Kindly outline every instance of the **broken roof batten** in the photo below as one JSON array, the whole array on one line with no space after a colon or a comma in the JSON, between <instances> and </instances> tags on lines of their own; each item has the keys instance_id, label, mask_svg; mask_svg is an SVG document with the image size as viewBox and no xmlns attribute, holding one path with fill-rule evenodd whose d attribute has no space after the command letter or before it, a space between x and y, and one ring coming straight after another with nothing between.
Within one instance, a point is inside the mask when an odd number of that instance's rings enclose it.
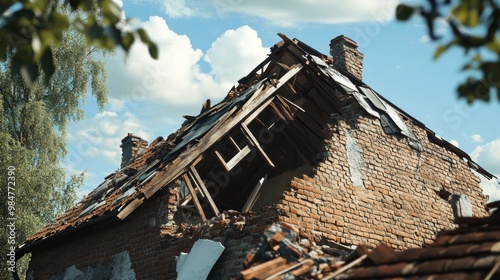
<instances>
[{"instance_id":1,"label":"broken roof batten","mask_svg":"<svg viewBox=\"0 0 500 280\"><path fill-rule=\"evenodd\" d=\"M143 191L144 197L149 198L160 189L167 185L182 174L198 156L203 153L222 137L228 133L233 127L244 121L247 117L253 113L258 112L264 109L263 104L284 84L298 73L303 68L300 64L291 68L284 76L280 78L278 83L275 87L271 87L263 91L259 96L242 106L238 114L232 118L228 118L224 122L220 122L216 125L193 147L184 151L170 164L162 172L166 175L164 177ZM136 199L123 209L118 216L121 220L125 218L136 208L143 202L143 199ZM230 111L225 115L229 117L233 113Z\"/></svg>"}]
</instances>

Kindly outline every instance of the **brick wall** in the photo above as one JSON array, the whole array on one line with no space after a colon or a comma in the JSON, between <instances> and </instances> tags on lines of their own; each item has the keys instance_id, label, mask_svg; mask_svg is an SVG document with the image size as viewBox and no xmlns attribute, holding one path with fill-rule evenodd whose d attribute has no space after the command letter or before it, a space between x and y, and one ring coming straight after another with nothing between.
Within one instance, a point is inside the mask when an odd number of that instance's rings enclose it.
<instances>
[{"instance_id":1,"label":"brick wall","mask_svg":"<svg viewBox=\"0 0 500 280\"><path fill-rule=\"evenodd\" d=\"M226 213L201 225L187 225L176 217L177 191L175 187L166 188L147 200L125 220L102 226L52 245L50 249L36 249L33 253L31 267L34 279L48 279L50 275L63 273L69 266L76 265L79 270L109 263L111 257L124 251L128 252L137 279L175 279L176 256L183 252L189 252L196 239L205 238L221 242L226 248L211 274L209 279L227 279L241 272L244 255L258 242L259 234L274 221L283 221L297 226L302 233L314 240L326 238L340 243L360 245L364 244L372 248L382 242L400 250L429 244L438 230L454 227L454 218L449 196L442 194L465 194L470 198L473 215L478 216L488 215L483 206L486 201L479 186L479 179L470 170L466 163L451 152L428 141L425 130L406 122L423 142L424 152L418 152L410 147L406 137L385 134L379 120L365 114L359 115L360 109L353 104L342 108L342 119L333 120L325 127L326 149L321 157L322 161L315 166L313 174L293 179L277 203L272 207L254 214Z\"/></svg>"},{"instance_id":2,"label":"brick wall","mask_svg":"<svg viewBox=\"0 0 500 280\"><path fill-rule=\"evenodd\" d=\"M424 144L424 151L420 153L410 147L407 138L395 135L387 135L383 130L378 119L367 116L356 115L354 120L348 121L342 120L329 126L327 144L326 159L315 168L314 175L294 179L278 204L278 208L283 210L281 220L296 225L310 235L333 240L338 242L357 245L364 244L372 248L382 242L400 250L429 244L439 230L453 228L454 213L447 197L442 198L438 193L465 194L470 197L474 216L483 216L488 215L484 207L486 200L479 185L480 179L472 173L466 163L453 153L428 141L424 130L407 122ZM348 160L346 147L349 136L361 158L353 163ZM361 185L351 178L353 172L360 172ZM357 164L360 170L353 170L352 164Z\"/></svg>"},{"instance_id":3,"label":"brick wall","mask_svg":"<svg viewBox=\"0 0 500 280\"><path fill-rule=\"evenodd\" d=\"M169 223L169 225L160 225L158 221L164 222L168 218L173 219L173 213L176 209L176 189L169 189L158 192L156 199L147 200L141 207L124 220L93 229L77 236L73 236L67 240L50 245L50 249L42 248L33 252L30 267L32 279L47 279L54 275L63 275L66 269L74 264L79 271L85 271L87 267L95 268L109 263L111 257L124 251L128 251L136 279L176 279L176 257L182 252L189 252L195 241L201 238L211 239L222 243L226 248L218 261L209 278L214 279L227 279L238 276L243 267L242 261L250 249L258 243L260 235L266 228L276 220L276 208L269 208L258 215L252 214L242 214L235 212L226 213L202 225L193 225Z\"/></svg>"}]
</instances>

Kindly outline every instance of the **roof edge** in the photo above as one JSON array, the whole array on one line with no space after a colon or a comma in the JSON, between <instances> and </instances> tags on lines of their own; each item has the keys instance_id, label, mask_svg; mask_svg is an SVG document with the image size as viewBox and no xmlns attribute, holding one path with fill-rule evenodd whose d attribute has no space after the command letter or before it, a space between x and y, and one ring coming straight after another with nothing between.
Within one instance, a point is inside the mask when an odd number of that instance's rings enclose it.
<instances>
[{"instance_id":1,"label":"roof edge","mask_svg":"<svg viewBox=\"0 0 500 280\"><path fill-rule=\"evenodd\" d=\"M75 234L92 230L96 225L100 225L112 223L120 220L117 216L118 212L119 211L115 210L97 218L84 222L74 227L67 228L54 234L50 235L47 237L26 242L17 247L15 250L16 261L23 257L26 254L34 251L34 249L37 249L56 241L58 242Z\"/></svg>"}]
</instances>

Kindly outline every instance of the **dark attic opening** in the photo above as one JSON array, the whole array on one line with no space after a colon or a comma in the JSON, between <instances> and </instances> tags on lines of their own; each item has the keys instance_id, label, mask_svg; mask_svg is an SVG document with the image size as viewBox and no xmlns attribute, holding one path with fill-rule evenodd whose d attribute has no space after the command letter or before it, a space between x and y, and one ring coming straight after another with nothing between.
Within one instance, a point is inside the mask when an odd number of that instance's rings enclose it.
<instances>
[{"instance_id":1,"label":"dark attic opening","mask_svg":"<svg viewBox=\"0 0 500 280\"><path fill-rule=\"evenodd\" d=\"M325 145L325 126L342 113L340 109L344 102L345 89L335 83L328 82L331 72L339 77L344 77L331 66L326 64L327 56L315 57L304 57L300 45L284 36L284 40L272 49L268 59L239 81L239 86L232 89L225 100L220 104L234 104L226 106L226 111L235 110L234 115L217 123L233 123L226 131L219 126L216 141L192 163L185 175L181 179L181 201L178 211L198 212L203 220L211 217L225 210L234 210L244 212L257 211L264 206L273 204L294 177L310 173L322 158ZM213 115L207 114L205 118L199 118L189 125L196 127L198 123L208 124L211 116L221 117L214 110ZM302 66L310 64L323 64L324 73L319 73Z\"/></svg>"}]
</instances>

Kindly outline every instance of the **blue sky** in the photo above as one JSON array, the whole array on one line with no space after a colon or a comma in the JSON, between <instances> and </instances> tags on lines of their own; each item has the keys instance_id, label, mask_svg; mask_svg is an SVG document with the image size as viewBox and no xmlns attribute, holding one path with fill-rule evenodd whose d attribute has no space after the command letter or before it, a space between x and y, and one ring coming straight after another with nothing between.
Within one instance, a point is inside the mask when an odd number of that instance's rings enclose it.
<instances>
[{"instance_id":1,"label":"blue sky","mask_svg":"<svg viewBox=\"0 0 500 280\"><path fill-rule=\"evenodd\" d=\"M145 46L135 44L127 57L119 50L116 55L102 58L107 62L109 97L110 101L102 112L98 111L96 103L91 97L86 100L86 120L70 124L68 136L68 154L66 168L69 173L87 171L87 180L80 194L88 193L103 181L104 177L119 168L121 152L119 141L130 132L151 142L158 136L167 136L181 126L182 115L196 115L207 98L212 99L212 104L224 97L233 84L264 59L270 47L279 41L278 31L292 38L297 38L323 53L328 54L330 39L342 34L356 40L364 57L363 81L441 136L467 152L486 169L500 177L500 103L494 99L490 104L480 103L471 106L456 97L455 88L465 76L459 70L465 59L462 51L452 49L435 62L432 57L437 44L429 41L423 21L417 18L407 23L395 22L393 16L397 0L357 0L349 1L331 0L287 1L284 7L284 1L244 0L134 0L121 3L127 18L134 18L133 25L144 27L160 49L159 61L150 60ZM500 186L494 181L482 183L484 191L493 199L500 199Z\"/></svg>"}]
</instances>

